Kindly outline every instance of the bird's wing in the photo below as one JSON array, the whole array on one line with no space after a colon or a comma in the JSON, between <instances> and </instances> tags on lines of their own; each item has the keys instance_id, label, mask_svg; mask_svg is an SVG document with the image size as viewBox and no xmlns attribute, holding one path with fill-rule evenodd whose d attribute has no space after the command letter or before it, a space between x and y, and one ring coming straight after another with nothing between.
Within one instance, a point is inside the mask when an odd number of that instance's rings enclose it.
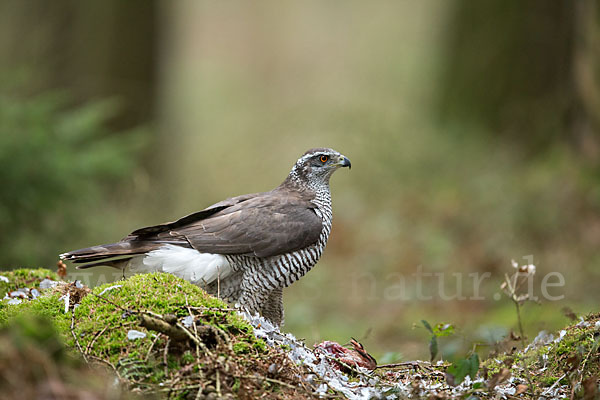
<instances>
[{"instance_id":1,"label":"bird's wing","mask_svg":"<svg viewBox=\"0 0 600 400\"><path fill-rule=\"evenodd\" d=\"M223 209L209 216L169 230L168 235L176 238L184 237L192 247L199 251L222 254L241 254L262 257L274 256L302 249L318 241L322 228L322 221L315 211L315 205L298 193L288 193L274 191L265 193ZM167 231L158 235L165 239Z\"/></svg>"},{"instance_id":2,"label":"bird's wing","mask_svg":"<svg viewBox=\"0 0 600 400\"><path fill-rule=\"evenodd\" d=\"M60 255L61 259L69 260L78 263L83 263L106 260L115 257L123 257L146 253L150 251L155 250L166 244L172 244L187 247L192 247L185 237L175 237L169 234L170 230L175 228L184 227L196 221L206 218L227 208L243 202L249 199L257 196L257 194L249 194L227 199L213 205L203 210L184 217L176 221L147 227L138 229L116 243L94 246L87 248L80 249L65 253Z\"/></svg>"},{"instance_id":3,"label":"bird's wing","mask_svg":"<svg viewBox=\"0 0 600 400\"><path fill-rule=\"evenodd\" d=\"M189 224L209 217L227 208L243 202L261 195L263 195L262 194L254 194L248 194L226 199L210 206L203 210L185 216L175 221L147 227L141 228L134 231L122 240L143 238L172 230L180 227L184 227Z\"/></svg>"},{"instance_id":4,"label":"bird's wing","mask_svg":"<svg viewBox=\"0 0 600 400\"><path fill-rule=\"evenodd\" d=\"M81 263L102 260L117 256L135 255L156 249L165 244L174 244L186 247L190 246L201 252L220 254L240 254L261 257L275 256L304 248L317 242L322 229L322 220L314 211L315 207L302 192L285 192L276 189L270 192L234 197L215 204L206 209L186 216L176 221L138 229L117 243L78 250L61 255L62 258Z\"/></svg>"}]
</instances>

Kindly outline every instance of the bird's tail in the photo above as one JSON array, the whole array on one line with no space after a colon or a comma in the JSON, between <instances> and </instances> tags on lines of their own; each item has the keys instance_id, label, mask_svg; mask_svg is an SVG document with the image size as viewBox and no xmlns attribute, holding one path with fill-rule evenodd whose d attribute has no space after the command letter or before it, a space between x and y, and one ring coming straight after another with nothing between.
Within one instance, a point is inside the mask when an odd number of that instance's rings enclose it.
<instances>
[{"instance_id":1,"label":"bird's tail","mask_svg":"<svg viewBox=\"0 0 600 400\"><path fill-rule=\"evenodd\" d=\"M77 267L80 269L103 265L112 266L117 268L121 268L124 262L130 260L133 256L145 253L157 249L165 243L157 241L123 241L115 243L94 246L64 253L59 256L62 260L66 260L75 263L92 263Z\"/></svg>"}]
</instances>

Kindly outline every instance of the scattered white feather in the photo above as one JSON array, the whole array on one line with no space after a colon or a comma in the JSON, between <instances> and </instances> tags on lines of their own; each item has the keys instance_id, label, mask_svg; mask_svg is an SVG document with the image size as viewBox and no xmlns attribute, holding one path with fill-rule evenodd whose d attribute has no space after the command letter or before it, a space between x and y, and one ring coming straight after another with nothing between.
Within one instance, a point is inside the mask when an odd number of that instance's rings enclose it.
<instances>
[{"instance_id":1,"label":"scattered white feather","mask_svg":"<svg viewBox=\"0 0 600 400\"><path fill-rule=\"evenodd\" d=\"M28 288L19 288L18 290L12 291L8 294L9 296L14 298L17 297L23 298L27 298L29 297L30 289Z\"/></svg>"},{"instance_id":2,"label":"scattered white feather","mask_svg":"<svg viewBox=\"0 0 600 400\"><path fill-rule=\"evenodd\" d=\"M70 301L70 294L68 291L67 293L59 298L59 300L63 300L64 302L64 312L65 314L68 313L69 309Z\"/></svg>"},{"instance_id":3,"label":"scattered white feather","mask_svg":"<svg viewBox=\"0 0 600 400\"><path fill-rule=\"evenodd\" d=\"M99 297L100 296L104 295L105 292L113 290L117 288L119 288L123 286L121 285L114 285L109 287L108 287L103 290L99 293Z\"/></svg>"},{"instance_id":4,"label":"scattered white feather","mask_svg":"<svg viewBox=\"0 0 600 400\"><path fill-rule=\"evenodd\" d=\"M586 321L585 321L583 317L579 317L579 322L574 326L579 327L589 327L590 325L590 323Z\"/></svg>"},{"instance_id":5,"label":"scattered white feather","mask_svg":"<svg viewBox=\"0 0 600 400\"><path fill-rule=\"evenodd\" d=\"M554 336L550 333L544 330L541 330L532 342L525 348L524 352L526 352L533 348L538 348L542 346L546 345L550 343L554 340Z\"/></svg>"},{"instance_id":6,"label":"scattered white feather","mask_svg":"<svg viewBox=\"0 0 600 400\"><path fill-rule=\"evenodd\" d=\"M127 336L129 340L133 340L142 339L146 337L146 333L136 330L129 330L127 334Z\"/></svg>"},{"instance_id":7,"label":"scattered white feather","mask_svg":"<svg viewBox=\"0 0 600 400\"><path fill-rule=\"evenodd\" d=\"M183 317L182 323L186 328L190 328L193 325L194 319L191 315L189 315L184 318Z\"/></svg>"},{"instance_id":8,"label":"scattered white feather","mask_svg":"<svg viewBox=\"0 0 600 400\"><path fill-rule=\"evenodd\" d=\"M240 313L254 326L254 334L272 346L285 346L291 349L286 353L292 361L300 365L305 365L316 375L326 382L316 388L315 394L321 395L326 393L327 388L331 388L341 393L350 400L365 400L375 398L395 398L384 395L385 391L392 390L403 398L408 396L412 389L410 385L403 382L399 382L392 386L380 385L379 379L366 369L361 367L356 367L362 374L358 376L356 381L350 381L346 375L337 369L325 358L317 355L302 342L289 333L284 334L277 327L260 315L251 315L246 312ZM314 380L314 376L310 374L305 378L309 381Z\"/></svg>"},{"instance_id":9,"label":"scattered white feather","mask_svg":"<svg viewBox=\"0 0 600 400\"><path fill-rule=\"evenodd\" d=\"M565 331L567 330L561 330L559 333L559 337L554 340L555 343L557 343L561 341L563 339L567 332Z\"/></svg>"},{"instance_id":10,"label":"scattered white feather","mask_svg":"<svg viewBox=\"0 0 600 400\"><path fill-rule=\"evenodd\" d=\"M1 282L5 282L8 283L9 281L7 277L0 275L0 280Z\"/></svg>"},{"instance_id":11,"label":"scattered white feather","mask_svg":"<svg viewBox=\"0 0 600 400\"><path fill-rule=\"evenodd\" d=\"M47 279L42 280L39 285L40 289L48 289L56 286L58 283L59 282L55 281L45 278Z\"/></svg>"}]
</instances>

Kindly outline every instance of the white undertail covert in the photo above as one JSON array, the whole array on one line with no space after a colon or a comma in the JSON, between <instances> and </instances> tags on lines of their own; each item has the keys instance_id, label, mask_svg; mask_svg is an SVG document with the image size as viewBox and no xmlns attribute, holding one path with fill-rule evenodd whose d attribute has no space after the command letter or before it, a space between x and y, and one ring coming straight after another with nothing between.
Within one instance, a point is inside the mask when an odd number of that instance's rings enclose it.
<instances>
[{"instance_id":1,"label":"white undertail covert","mask_svg":"<svg viewBox=\"0 0 600 400\"><path fill-rule=\"evenodd\" d=\"M133 273L165 272L170 273L199 286L203 287L220 279L224 279L231 274L232 269L226 257L218 254L202 253L194 249L168 244L156 250L150 251L146 255L133 258L127 267L127 271Z\"/></svg>"}]
</instances>

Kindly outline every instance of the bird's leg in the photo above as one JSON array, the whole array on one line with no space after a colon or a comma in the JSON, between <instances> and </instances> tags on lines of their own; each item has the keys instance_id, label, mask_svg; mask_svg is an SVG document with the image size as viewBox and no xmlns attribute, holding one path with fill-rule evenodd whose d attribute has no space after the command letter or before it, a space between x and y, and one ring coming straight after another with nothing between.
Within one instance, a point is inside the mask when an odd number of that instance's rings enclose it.
<instances>
[{"instance_id":1,"label":"bird's leg","mask_svg":"<svg viewBox=\"0 0 600 400\"><path fill-rule=\"evenodd\" d=\"M231 304L237 303L241 295L241 288L240 288L243 277L242 273L238 272L235 272L225 278L219 275L217 280L203 287L202 288L212 295Z\"/></svg>"},{"instance_id":2,"label":"bird's leg","mask_svg":"<svg viewBox=\"0 0 600 400\"><path fill-rule=\"evenodd\" d=\"M271 286L267 280L263 279L261 274L257 271L251 270L244 271L244 273L240 287L241 291L241 294L237 302L240 306L251 314L259 313L269 319L262 311L265 304L266 304L271 293L275 288Z\"/></svg>"},{"instance_id":3,"label":"bird's leg","mask_svg":"<svg viewBox=\"0 0 600 400\"><path fill-rule=\"evenodd\" d=\"M246 290L242 290L242 293L240 297L237 302L241 307L252 315L258 313L262 315L262 306L266 301L270 292L263 290L256 290L250 291Z\"/></svg>"},{"instance_id":4,"label":"bird's leg","mask_svg":"<svg viewBox=\"0 0 600 400\"><path fill-rule=\"evenodd\" d=\"M261 309L261 314L273 323L280 327L283 325L284 321L283 299L282 296L282 288L276 288L271 291L268 297L263 305Z\"/></svg>"}]
</instances>

